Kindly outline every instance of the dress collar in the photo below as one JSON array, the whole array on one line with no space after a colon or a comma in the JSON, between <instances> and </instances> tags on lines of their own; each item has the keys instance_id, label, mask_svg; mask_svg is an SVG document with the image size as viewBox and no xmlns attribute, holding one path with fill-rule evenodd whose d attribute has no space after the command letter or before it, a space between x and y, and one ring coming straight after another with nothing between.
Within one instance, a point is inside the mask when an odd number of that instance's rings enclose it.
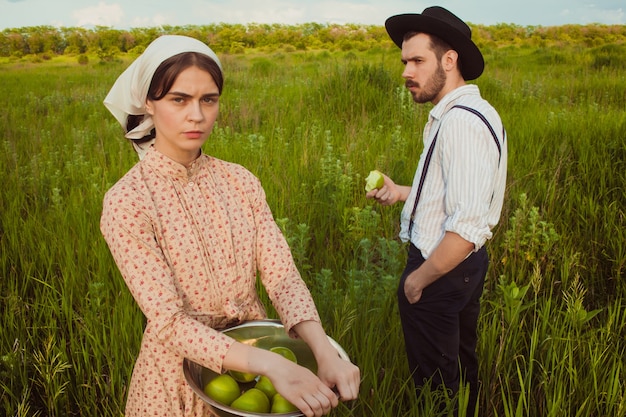
<instances>
[{"instance_id":1,"label":"dress collar","mask_svg":"<svg viewBox=\"0 0 626 417\"><path fill-rule=\"evenodd\" d=\"M181 179L186 181L196 177L204 166L207 164L210 157L202 152L196 160L194 160L189 168L173 160L160 152L152 146L147 150L145 157L141 162L149 166L153 169L166 176Z\"/></svg>"}]
</instances>

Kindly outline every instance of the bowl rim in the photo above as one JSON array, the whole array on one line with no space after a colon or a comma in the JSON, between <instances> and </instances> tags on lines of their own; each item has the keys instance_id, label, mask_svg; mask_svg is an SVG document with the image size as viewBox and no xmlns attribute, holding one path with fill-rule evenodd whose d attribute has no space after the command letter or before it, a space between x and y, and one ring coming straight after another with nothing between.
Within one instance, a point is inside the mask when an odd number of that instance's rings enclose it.
<instances>
[{"instance_id":1,"label":"bowl rim","mask_svg":"<svg viewBox=\"0 0 626 417\"><path fill-rule=\"evenodd\" d=\"M201 387L197 384L192 375L194 368L205 368L195 362L185 357L182 364L184 377L189 387L216 413L220 411L228 413L238 417L300 417L305 415L300 411L287 413L257 413L238 410L217 402L206 395ZM223 333L227 333L232 330L250 327L257 327L260 325L266 327L285 328L279 319L258 319L252 320L220 330ZM346 352L334 339L327 335L330 343L337 350L340 357L345 360L350 360Z\"/></svg>"}]
</instances>

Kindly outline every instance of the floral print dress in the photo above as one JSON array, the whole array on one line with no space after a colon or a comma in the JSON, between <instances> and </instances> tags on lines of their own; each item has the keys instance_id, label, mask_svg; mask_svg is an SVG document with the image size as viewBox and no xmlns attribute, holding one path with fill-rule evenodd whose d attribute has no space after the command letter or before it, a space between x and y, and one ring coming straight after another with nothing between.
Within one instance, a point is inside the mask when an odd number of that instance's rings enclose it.
<instances>
[{"instance_id":1,"label":"floral print dress","mask_svg":"<svg viewBox=\"0 0 626 417\"><path fill-rule=\"evenodd\" d=\"M259 180L244 167L202 154L189 169L151 148L145 157L138 163L105 194L101 222L101 230L124 280L147 320L139 354L133 370L126 406L126 416L211 416L209 409L187 384L182 373L182 359L187 358L217 372L222 372L222 361L234 340L218 331L228 326L267 317L255 287L258 274L286 329L295 337L292 327L304 320L320 321L314 303L294 264L289 248L274 220Z\"/></svg>"}]
</instances>

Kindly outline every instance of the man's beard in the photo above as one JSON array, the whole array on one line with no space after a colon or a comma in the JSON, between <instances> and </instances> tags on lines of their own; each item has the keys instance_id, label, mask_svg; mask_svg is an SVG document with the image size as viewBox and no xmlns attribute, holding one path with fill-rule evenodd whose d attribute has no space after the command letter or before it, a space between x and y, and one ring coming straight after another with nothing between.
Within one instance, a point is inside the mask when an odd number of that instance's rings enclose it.
<instances>
[{"instance_id":1,"label":"man's beard","mask_svg":"<svg viewBox=\"0 0 626 417\"><path fill-rule=\"evenodd\" d=\"M419 104L430 102L437 98L437 97L445 85L446 81L446 75L440 63L435 72L427 81L422 89L412 93L414 101ZM407 80L405 83L406 88L413 87L420 87L417 83L412 82L411 80Z\"/></svg>"}]
</instances>

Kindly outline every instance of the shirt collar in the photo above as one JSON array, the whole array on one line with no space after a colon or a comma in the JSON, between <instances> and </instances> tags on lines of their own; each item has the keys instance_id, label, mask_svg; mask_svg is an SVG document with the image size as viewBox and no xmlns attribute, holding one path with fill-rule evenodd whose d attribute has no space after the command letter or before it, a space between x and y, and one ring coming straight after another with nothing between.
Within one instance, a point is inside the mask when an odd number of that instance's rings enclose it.
<instances>
[{"instance_id":1,"label":"shirt collar","mask_svg":"<svg viewBox=\"0 0 626 417\"><path fill-rule=\"evenodd\" d=\"M435 106L431 110L429 114L432 119L440 120L447 111L454 105L457 100L463 96L476 96L480 94L477 86L473 84L467 84L453 90L444 96L440 102Z\"/></svg>"}]
</instances>

